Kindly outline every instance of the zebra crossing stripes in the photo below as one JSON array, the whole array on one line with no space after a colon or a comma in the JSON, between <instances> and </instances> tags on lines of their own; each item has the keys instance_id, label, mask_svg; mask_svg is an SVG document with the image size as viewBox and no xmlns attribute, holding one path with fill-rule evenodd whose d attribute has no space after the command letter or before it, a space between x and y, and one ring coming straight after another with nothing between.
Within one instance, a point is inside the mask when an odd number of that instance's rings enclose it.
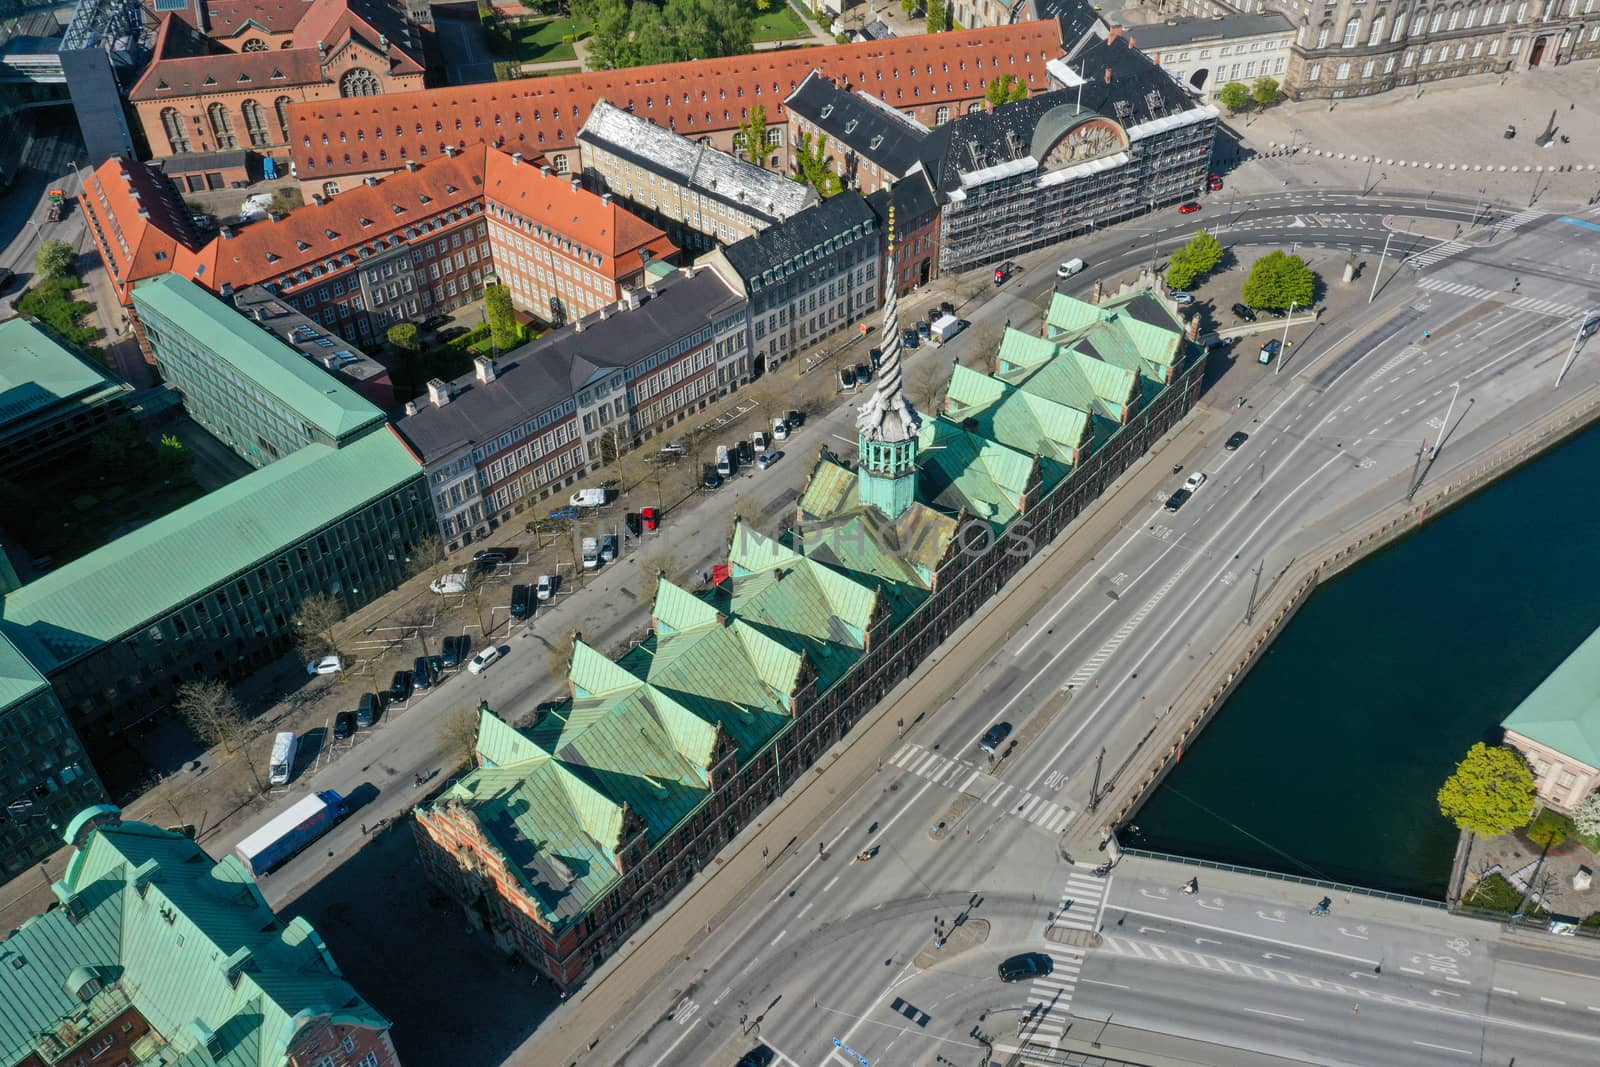
<instances>
[{"instance_id":1,"label":"zebra crossing stripes","mask_svg":"<svg viewBox=\"0 0 1600 1067\"><path fill-rule=\"evenodd\" d=\"M1502 294L1485 288L1460 282L1452 282L1436 277L1427 277L1418 282L1419 287L1428 290L1480 300L1486 300Z\"/></svg>"},{"instance_id":2,"label":"zebra crossing stripes","mask_svg":"<svg viewBox=\"0 0 1600 1067\"><path fill-rule=\"evenodd\" d=\"M1543 216L1545 212L1538 209L1526 209L1497 222L1494 227L1497 234L1512 230L1518 229L1530 222Z\"/></svg>"},{"instance_id":3,"label":"zebra crossing stripes","mask_svg":"<svg viewBox=\"0 0 1600 1067\"><path fill-rule=\"evenodd\" d=\"M1027 999L1030 1015L1021 1032L1023 1044L1054 1050L1067 1030L1069 1010L1084 960L1082 953L1059 950L1052 954L1053 966L1050 974L1037 977L1031 982ZM1094 877L1087 866L1073 866L1062 889L1061 906L1052 919L1052 925L1087 930L1095 928L1110 879Z\"/></svg>"},{"instance_id":4,"label":"zebra crossing stripes","mask_svg":"<svg viewBox=\"0 0 1600 1067\"><path fill-rule=\"evenodd\" d=\"M1449 240L1440 243L1411 256L1405 261L1412 267L1419 270L1469 249L1469 245L1461 241Z\"/></svg>"},{"instance_id":5,"label":"zebra crossing stripes","mask_svg":"<svg viewBox=\"0 0 1600 1067\"><path fill-rule=\"evenodd\" d=\"M1513 308L1545 315L1564 318L1574 317L1584 314L1585 308L1529 297L1524 297L1512 303Z\"/></svg>"},{"instance_id":6,"label":"zebra crossing stripes","mask_svg":"<svg viewBox=\"0 0 1600 1067\"><path fill-rule=\"evenodd\" d=\"M998 781L987 788L975 784L984 771L971 762L941 755L912 742L907 742L886 761L891 765L945 787L968 793L984 804L1033 824L1050 833L1060 833L1076 816L1072 810L1043 797Z\"/></svg>"},{"instance_id":7,"label":"zebra crossing stripes","mask_svg":"<svg viewBox=\"0 0 1600 1067\"><path fill-rule=\"evenodd\" d=\"M1075 868L1068 876L1060 906L1053 925L1089 930L1094 929L1109 878L1097 878L1084 870Z\"/></svg>"}]
</instances>

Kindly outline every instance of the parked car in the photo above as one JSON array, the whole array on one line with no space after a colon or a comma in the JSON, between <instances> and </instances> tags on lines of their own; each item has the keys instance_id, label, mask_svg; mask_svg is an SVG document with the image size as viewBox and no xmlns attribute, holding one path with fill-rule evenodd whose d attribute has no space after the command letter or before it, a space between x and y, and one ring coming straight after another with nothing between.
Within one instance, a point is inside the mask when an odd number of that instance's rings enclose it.
<instances>
[{"instance_id":1,"label":"parked car","mask_svg":"<svg viewBox=\"0 0 1600 1067\"><path fill-rule=\"evenodd\" d=\"M768 434L763 430L755 430L752 435L751 443L755 451L758 453L766 451L768 444Z\"/></svg>"},{"instance_id":2,"label":"parked car","mask_svg":"<svg viewBox=\"0 0 1600 1067\"><path fill-rule=\"evenodd\" d=\"M599 541L594 537L583 538L581 545L581 564L583 570L595 570L600 566Z\"/></svg>"},{"instance_id":3,"label":"parked car","mask_svg":"<svg viewBox=\"0 0 1600 1067\"><path fill-rule=\"evenodd\" d=\"M640 516L641 522L645 531L653 531L657 529L659 525L659 513L657 508L653 507L645 507L641 509Z\"/></svg>"},{"instance_id":4,"label":"parked car","mask_svg":"<svg viewBox=\"0 0 1600 1067\"><path fill-rule=\"evenodd\" d=\"M766 451L757 460L757 467L762 470L766 470L774 464L782 457L784 453L780 451Z\"/></svg>"},{"instance_id":5,"label":"parked car","mask_svg":"<svg viewBox=\"0 0 1600 1067\"><path fill-rule=\"evenodd\" d=\"M803 425L807 416L804 411L797 409L790 409L785 416L785 421L791 430L795 429Z\"/></svg>"},{"instance_id":6,"label":"parked car","mask_svg":"<svg viewBox=\"0 0 1600 1067\"><path fill-rule=\"evenodd\" d=\"M994 755L1000 746L1013 730L1009 723L1001 722L993 725L986 731L980 740L979 746L982 751L990 755Z\"/></svg>"},{"instance_id":7,"label":"parked car","mask_svg":"<svg viewBox=\"0 0 1600 1067\"><path fill-rule=\"evenodd\" d=\"M465 635L448 635L441 641L441 653L439 657L441 666L446 669L454 668L459 666L470 650L470 644Z\"/></svg>"},{"instance_id":8,"label":"parked car","mask_svg":"<svg viewBox=\"0 0 1600 1067\"><path fill-rule=\"evenodd\" d=\"M515 554L514 550L502 548L491 548L475 553L473 559L476 569L481 573L489 572L504 564L508 563L513 559Z\"/></svg>"},{"instance_id":9,"label":"parked car","mask_svg":"<svg viewBox=\"0 0 1600 1067\"><path fill-rule=\"evenodd\" d=\"M753 462L755 452L750 441L740 439L734 446L732 452L733 458L741 465L746 465ZM731 474L731 468L725 472L721 470L719 465L719 474L726 476Z\"/></svg>"},{"instance_id":10,"label":"parked car","mask_svg":"<svg viewBox=\"0 0 1600 1067\"><path fill-rule=\"evenodd\" d=\"M627 536L636 539L641 536L642 528L642 524L640 514L636 512L627 512L624 516L624 526Z\"/></svg>"},{"instance_id":11,"label":"parked car","mask_svg":"<svg viewBox=\"0 0 1600 1067\"><path fill-rule=\"evenodd\" d=\"M713 467L707 466L702 484L703 489L714 490L718 488L722 485L722 478Z\"/></svg>"},{"instance_id":12,"label":"parked car","mask_svg":"<svg viewBox=\"0 0 1600 1067\"><path fill-rule=\"evenodd\" d=\"M1184 488L1188 490L1191 494L1198 490L1207 481L1207 474L1197 471L1191 473L1184 483Z\"/></svg>"},{"instance_id":13,"label":"parked car","mask_svg":"<svg viewBox=\"0 0 1600 1067\"><path fill-rule=\"evenodd\" d=\"M1059 264L1057 271L1058 279L1067 279L1082 271L1085 267L1085 262L1080 258L1074 258Z\"/></svg>"},{"instance_id":14,"label":"parked car","mask_svg":"<svg viewBox=\"0 0 1600 1067\"><path fill-rule=\"evenodd\" d=\"M1594 316L1585 321L1580 331L1580 338L1587 338L1600 331L1600 316Z\"/></svg>"},{"instance_id":15,"label":"parked car","mask_svg":"<svg viewBox=\"0 0 1600 1067\"><path fill-rule=\"evenodd\" d=\"M1000 981L1007 983L1022 980L1026 980L1050 974L1053 970L1053 960L1048 954L1035 952L1014 956L1000 963L998 967Z\"/></svg>"},{"instance_id":16,"label":"parked car","mask_svg":"<svg viewBox=\"0 0 1600 1067\"><path fill-rule=\"evenodd\" d=\"M1180 488L1169 497L1165 504L1165 510L1171 512L1175 512L1181 508L1188 500L1192 494L1191 490Z\"/></svg>"},{"instance_id":17,"label":"parked car","mask_svg":"<svg viewBox=\"0 0 1600 1067\"><path fill-rule=\"evenodd\" d=\"M382 708L380 697L376 693L368 692L362 695L358 708L355 714L358 726L364 728L373 726Z\"/></svg>"},{"instance_id":18,"label":"parked car","mask_svg":"<svg viewBox=\"0 0 1600 1067\"><path fill-rule=\"evenodd\" d=\"M994 283L997 287L1001 285L1021 269L1014 261L1007 260L995 268L994 277Z\"/></svg>"},{"instance_id":19,"label":"parked car","mask_svg":"<svg viewBox=\"0 0 1600 1067\"><path fill-rule=\"evenodd\" d=\"M436 594L443 595L458 594L466 592L468 585L468 572L458 572L444 575L434 580L429 586L430 590Z\"/></svg>"},{"instance_id":20,"label":"parked car","mask_svg":"<svg viewBox=\"0 0 1600 1067\"><path fill-rule=\"evenodd\" d=\"M439 676L434 668L433 657L417 657L414 662L412 673L413 683L416 690L430 689Z\"/></svg>"},{"instance_id":21,"label":"parked car","mask_svg":"<svg viewBox=\"0 0 1600 1067\"><path fill-rule=\"evenodd\" d=\"M902 346L907 349L913 350L920 347L920 340L916 330L905 330L902 336Z\"/></svg>"},{"instance_id":22,"label":"parked car","mask_svg":"<svg viewBox=\"0 0 1600 1067\"><path fill-rule=\"evenodd\" d=\"M491 645L480 650L472 659L468 667L469 672L475 675L482 673L486 668L500 658L499 647Z\"/></svg>"},{"instance_id":23,"label":"parked car","mask_svg":"<svg viewBox=\"0 0 1600 1067\"><path fill-rule=\"evenodd\" d=\"M1223 179L1219 175L1212 173L1208 178L1208 188L1213 191L1221 190L1224 186Z\"/></svg>"},{"instance_id":24,"label":"parked car","mask_svg":"<svg viewBox=\"0 0 1600 1067\"><path fill-rule=\"evenodd\" d=\"M617 558L617 540L615 536L607 534L600 538L600 558L602 563L611 562Z\"/></svg>"},{"instance_id":25,"label":"parked car","mask_svg":"<svg viewBox=\"0 0 1600 1067\"><path fill-rule=\"evenodd\" d=\"M1279 339L1273 338L1264 343L1261 347L1258 354L1258 362L1262 364L1270 364L1279 353L1281 349L1281 343Z\"/></svg>"},{"instance_id":26,"label":"parked car","mask_svg":"<svg viewBox=\"0 0 1600 1067\"><path fill-rule=\"evenodd\" d=\"M333 674L341 672L346 666L345 662L337 655L330 655L307 663L307 673L312 676Z\"/></svg>"},{"instance_id":27,"label":"parked car","mask_svg":"<svg viewBox=\"0 0 1600 1067\"><path fill-rule=\"evenodd\" d=\"M857 384L853 367L841 367L838 372L838 378L841 389L847 391L855 389Z\"/></svg>"},{"instance_id":28,"label":"parked car","mask_svg":"<svg viewBox=\"0 0 1600 1067\"><path fill-rule=\"evenodd\" d=\"M785 441L789 435L789 426L782 418L775 418L772 424L772 437L774 441Z\"/></svg>"},{"instance_id":29,"label":"parked car","mask_svg":"<svg viewBox=\"0 0 1600 1067\"><path fill-rule=\"evenodd\" d=\"M412 694L413 684L412 673L408 670L400 670L393 674L388 693L388 699L391 704L408 700Z\"/></svg>"},{"instance_id":30,"label":"parked car","mask_svg":"<svg viewBox=\"0 0 1600 1067\"><path fill-rule=\"evenodd\" d=\"M511 618L517 620L526 620L532 612L533 600L530 587L524 584L513 585L509 609Z\"/></svg>"},{"instance_id":31,"label":"parked car","mask_svg":"<svg viewBox=\"0 0 1600 1067\"><path fill-rule=\"evenodd\" d=\"M941 316L948 315L954 315L956 310L953 302L947 300L940 303L940 309Z\"/></svg>"},{"instance_id":32,"label":"parked car","mask_svg":"<svg viewBox=\"0 0 1600 1067\"><path fill-rule=\"evenodd\" d=\"M1201 208L1199 203L1191 201L1180 205L1178 209L1181 214L1188 214L1198 212Z\"/></svg>"},{"instance_id":33,"label":"parked car","mask_svg":"<svg viewBox=\"0 0 1600 1067\"><path fill-rule=\"evenodd\" d=\"M918 320L916 328L919 341L927 341L931 339L931 323L922 320Z\"/></svg>"},{"instance_id":34,"label":"parked car","mask_svg":"<svg viewBox=\"0 0 1600 1067\"><path fill-rule=\"evenodd\" d=\"M608 495L607 491L603 486L577 489L569 498L569 505L575 508L589 508L600 507L607 503Z\"/></svg>"},{"instance_id":35,"label":"parked car","mask_svg":"<svg viewBox=\"0 0 1600 1067\"><path fill-rule=\"evenodd\" d=\"M1231 306L1231 310L1234 315L1242 321L1251 322L1256 321L1256 316L1253 309L1246 305L1241 303L1236 303Z\"/></svg>"},{"instance_id":36,"label":"parked car","mask_svg":"<svg viewBox=\"0 0 1600 1067\"><path fill-rule=\"evenodd\" d=\"M1237 431L1228 438L1224 446L1225 450L1232 451L1236 450L1248 440L1249 434L1244 431Z\"/></svg>"},{"instance_id":37,"label":"parked car","mask_svg":"<svg viewBox=\"0 0 1600 1067\"><path fill-rule=\"evenodd\" d=\"M355 731L357 726L355 713L350 711L340 711L335 717L333 729L333 737L336 741L348 739Z\"/></svg>"},{"instance_id":38,"label":"parked car","mask_svg":"<svg viewBox=\"0 0 1600 1067\"><path fill-rule=\"evenodd\" d=\"M869 361L871 368L875 371L880 367L882 353L881 348L874 347L869 350Z\"/></svg>"},{"instance_id":39,"label":"parked car","mask_svg":"<svg viewBox=\"0 0 1600 1067\"><path fill-rule=\"evenodd\" d=\"M865 384L872 380L872 373L865 364L858 364L855 369L858 382Z\"/></svg>"},{"instance_id":40,"label":"parked car","mask_svg":"<svg viewBox=\"0 0 1600 1067\"><path fill-rule=\"evenodd\" d=\"M663 458L668 458L675 459L684 455L687 451L686 446L682 441L673 441L662 446L659 450L658 455Z\"/></svg>"},{"instance_id":41,"label":"parked car","mask_svg":"<svg viewBox=\"0 0 1600 1067\"><path fill-rule=\"evenodd\" d=\"M419 324L420 328L429 331L437 330L449 324L450 320L449 316L441 314L434 314L423 319Z\"/></svg>"},{"instance_id":42,"label":"parked car","mask_svg":"<svg viewBox=\"0 0 1600 1067\"><path fill-rule=\"evenodd\" d=\"M557 580L553 575L543 574L538 577L535 589L536 598L540 601L546 601L551 599L556 589Z\"/></svg>"},{"instance_id":43,"label":"parked car","mask_svg":"<svg viewBox=\"0 0 1600 1067\"><path fill-rule=\"evenodd\" d=\"M1176 291L1172 293L1172 298L1175 303L1180 306L1192 305L1195 300L1193 294L1185 291Z\"/></svg>"}]
</instances>

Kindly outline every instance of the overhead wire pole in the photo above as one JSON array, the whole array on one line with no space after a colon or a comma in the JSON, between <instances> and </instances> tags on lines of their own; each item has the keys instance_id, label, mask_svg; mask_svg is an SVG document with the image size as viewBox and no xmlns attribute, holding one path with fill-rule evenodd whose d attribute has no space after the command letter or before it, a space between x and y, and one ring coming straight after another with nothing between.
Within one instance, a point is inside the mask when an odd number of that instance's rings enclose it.
<instances>
[{"instance_id":1,"label":"overhead wire pole","mask_svg":"<svg viewBox=\"0 0 1600 1067\"><path fill-rule=\"evenodd\" d=\"M1376 294L1389 247L1394 233L1392 229L1387 232L1385 243L1375 275L1371 291L1369 295L1369 305L1375 298Z\"/></svg>"},{"instance_id":2,"label":"overhead wire pole","mask_svg":"<svg viewBox=\"0 0 1600 1067\"><path fill-rule=\"evenodd\" d=\"M1583 342L1588 335L1585 331L1588 326L1589 322L1600 316L1600 307L1580 318L1577 333L1567 356L1559 370L1553 388L1559 388L1565 375L1570 368Z\"/></svg>"},{"instance_id":3,"label":"overhead wire pole","mask_svg":"<svg viewBox=\"0 0 1600 1067\"><path fill-rule=\"evenodd\" d=\"M1280 345L1280 351L1278 357L1278 365L1273 374L1279 374L1286 359L1288 341L1287 336L1293 313L1298 305L1297 301L1292 301L1285 319L1284 333Z\"/></svg>"}]
</instances>

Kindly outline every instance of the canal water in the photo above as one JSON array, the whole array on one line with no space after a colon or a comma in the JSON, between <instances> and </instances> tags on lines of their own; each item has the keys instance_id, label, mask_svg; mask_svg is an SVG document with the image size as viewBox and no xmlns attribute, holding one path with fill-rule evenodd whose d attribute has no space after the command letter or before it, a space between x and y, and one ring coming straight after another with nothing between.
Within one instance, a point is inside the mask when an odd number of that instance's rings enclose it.
<instances>
[{"instance_id":1,"label":"canal water","mask_svg":"<svg viewBox=\"0 0 1600 1067\"><path fill-rule=\"evenodd\" d=\"M1442 899L1458 835L1438 812L1434 794L1472 742L1497 737L1497 724L1600 623L1600 429L1596 427L1523 468L1317 590L1118 839L1126 845Z\"/></svg>"}]
</instances>

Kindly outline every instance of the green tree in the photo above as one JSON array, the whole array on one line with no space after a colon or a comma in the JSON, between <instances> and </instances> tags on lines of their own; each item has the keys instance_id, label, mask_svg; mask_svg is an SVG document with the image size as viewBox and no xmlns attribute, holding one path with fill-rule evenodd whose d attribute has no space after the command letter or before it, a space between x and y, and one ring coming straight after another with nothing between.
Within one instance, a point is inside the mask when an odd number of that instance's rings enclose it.
<instances>
[{"instance_id":1,"label":"green tree","mask_svg":"<svg viewBox=\"0 0 1600 1067\"><path fill-rule=\"evenodd\" d=\"M522 341L523 329L517 319L509 288L501 284L485 286L485 307L493 342L502 354L515 348Z\"/></svg>"},{"instance_id":2,"label":"green tree","mask_svg":"<svg viewBox=\"0 0 1600 1067\"><path fill-rule=\"evenodd\" d=\"M796 150L796 164L801 182L815 188L820 196L829 197L838 193L843 187L839 177L831 171L827 150L828 136L822 133L814 138L807 132L802 131Z\"/></svg>"},{"instance_id":3,"label":"green tree","mask_svg":"<svg viewBox=\"0 0 1600 1067\"><path fill-rule=\"evenodd\" d=\"M420 347L418 327L412 323L402 322L388 327L387 338L390 344L397 350L408 355L417 353Z\"/></svg>"},{"instance_id":4,"label":"green tree","mask_svg":"<svg viewBox=\"0 0 1600 1067\"><path fill-rule=\"evenodd\" d=\"M1232 113L1236 113L1247 108L1251 102L1251 96L1249 88L1242 82L1232 81L1225 84L1219 92L1219 101Z\"/></svg>"},{"instance_id":5,"label":"green tree","mask_svg":"<svg viewBox=\"0 0 1600 1067\"><path fill-rule=\"evenodd\" d=\"M901 7L904 14L910 17L917 11L920 5L920 0L901 0Z\"/></svg>"},{"instance_id":6,"label":"green tree","mask_svg":"<svg viewBox=\"0 0 1600 1067\"><path fill-rule=\"evenodd\" d=\"M1026 84L1014 75L1007 73L990 80L985 90L985 98L991 109L1010 102L1016 102L1027 99L1028 91Z\"/></svg>"},{"instance_id":7,"label":"green tree","mask_svg":"<svg viewBox=\"0 0 1600 1067\"><path fill-rule=\"evenodd\" d=\"M42 242L36 254L35 265L37 273L45 280L59 280L73 276L76 263L76 255L71 244L65 240L51 239Z\"/></svg>"},{"instance_id":8,"label":"green tree","mask_svg":"<svg viewBox=\"0 0 1600 1067\"><path fill-rule=\"evenodd\" d=\"M1184 290L1192 288L1198 278L1215 268L1221 261L1224 255L1224 248L1209 232L1201 230L1187 244L1170 254L1166 275L1167 285L1173 289Z\"/></svg>"},{"instance_id":9,"label":"green tree","mask_svg":"<svg viewBox=\"0 0 1600 1067\"><path fill-rule=\"evenodd\" d=\"M1250 95L1251 99L1258 107L1263 108L1269 107L1277 101L1280 90L1280 83L1271 77L1263 76L1256 79L1251 86Z\"/></svg>"},{"instance_id":10,"label":"green tree","mask_svg":"<svg viewBox=\"0 0 1600 1067\"><path fill-rule=\"evenodd\" d=\"M158 467L165 479L172 480L181 480L187 478L192 467L193 455L175 435L168 434L161 437L156 456Z\"/></svg>"},{"instance_id":11,"label":"green tree","mask_svg":"<svg viewBox=\"0 0 1600 1067\"><path fill-rule=\"evenodd\" d=\"M1524 756L1516 750L1502 746L1491 747L1480 742L1474 744L1436 795L1442 815L1453 820L1459 829L1487 837L1498 836L1526 825L1531 817L1535 794L1533 774Z\"/></svg>"},{"instance_id":12,"label":"green tree","mask_svg":"<svg viewBox=\"0 0 1600 1067\"><path fill-rule=\"evenodd\" d=\"M948 19L948 12L944 0L927 0L927 33L934 33L941 32L949 28Z\"/></svg>"},{"instance_id":13,"label":"green tree","mask_svg":"<svg viewBox=\"0 0 1600 1067\"><path fill-rule=\"evenodd\" d=\"M1573 822L1578 833L1587 839L1600 839L1600 789L1595 789L1575 809ZM1594 848L1594 842L1590 840L1589 844Z\"/></svg>"},{"instance_id":14,"label":"green tree","mask_svg":"<svg viewBox=\"0 0 1600 1067\"><path fill-rule=\"evenodd\" d=\"M576 21L587 24L592 28L588 43L589 66L597 70L616 69L636 65L635 51L630 34L631 13L629 0L571 0L571 10Z\"/></svg>"},{"instance_id":15,"label":"green tree","mask_svg":"<svg viewBox=\"0 0 1600 1067\"><path fill-rule=\"evenodd\" d=\"M751 163L762 164L765 157L766 138L768 127L767 116L764 106L759 104L751 108L748 118L739 123L739 133L742 137L744 146L743 153Z\"/></svg>"},{"instance_id":16,"label":"green tree","mask_svg":"<svg viewBox=\"0 0 1600 1067\"><path fill-rule=\"evenodd\" d=\"M1301 309L1310 307L1315 296L1317 277L1301 256L1288 254L1280 248L1255 261L1242 290L1243 301L1252 307L1285 310L1292 305Z\"/></svg>"}]
</instances>

